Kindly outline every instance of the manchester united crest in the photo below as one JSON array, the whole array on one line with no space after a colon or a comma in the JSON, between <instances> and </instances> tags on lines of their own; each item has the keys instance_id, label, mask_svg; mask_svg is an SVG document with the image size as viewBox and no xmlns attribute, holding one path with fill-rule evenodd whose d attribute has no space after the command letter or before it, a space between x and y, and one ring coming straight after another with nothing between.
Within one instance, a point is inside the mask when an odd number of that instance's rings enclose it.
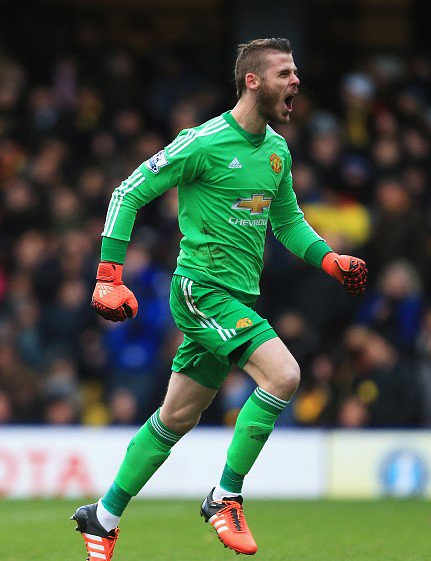
<instances>
[{"instance_id":1,"label":"manchester united crest","mask_svg":"<svg viewBox=\"0 0 431 561\"><path fill-rule=\"evenodd\" d=\"M252 320L249 318L242 318L238 320L236 324L236 328L243 328L252 326L253 324Z\"/></svg>"},{"instance_id":2,"label":"manchester united crest","mask_svg":"<svg viewBox=\"0 0 431 561\"><path fill-rule=\"evenodd\" d=\"M279 174L282 170L282 161L280 157L277 154L273 153L270 157L270 164L273 170L276 174Z\"/></svg>"}]
</instances>

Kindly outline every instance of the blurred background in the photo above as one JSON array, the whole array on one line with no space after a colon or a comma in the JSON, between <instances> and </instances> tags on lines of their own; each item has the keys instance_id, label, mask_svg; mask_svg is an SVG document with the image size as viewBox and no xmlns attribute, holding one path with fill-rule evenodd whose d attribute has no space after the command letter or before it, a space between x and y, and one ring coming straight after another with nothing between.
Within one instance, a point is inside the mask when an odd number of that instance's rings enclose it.
<instances>
[{"instance_id":1,"label":"blurred background","mask_svg":"<svg viewBox=\"0 0 431 561\"><path fill-rule=\"evenodd\" d=\"M0 425L47 425L124 426L141 424L159 406L169 377L171 362L181 338L171 318L168 305L169 284L178 251L177 198L174 188L140 211L127 257L124 280L139 298L139 317L118 325L101 320L89 307L99 255L104 218L112 191L136 166L166 145L181 129L198 124L234 106L233 67L237 43L258 37L285 36L291 40L302 84L290 125L276 129L286 138L293 156L294 187L307 219L337 252L357 255L368 261L370 286L364 297L352 298L328 276L293 257L269 234L258 311L272 323L302 367L303 384L278 425L303 428L425 428L431 426L431 233L430 164L431 128L431 61L423 4L410 0L321 0L278 2L207 0L85 0L41 0L35 4L3 1L0 25ZM201 424L230 427L254 385L235 367Z\"/></svg>"}]
</instances>

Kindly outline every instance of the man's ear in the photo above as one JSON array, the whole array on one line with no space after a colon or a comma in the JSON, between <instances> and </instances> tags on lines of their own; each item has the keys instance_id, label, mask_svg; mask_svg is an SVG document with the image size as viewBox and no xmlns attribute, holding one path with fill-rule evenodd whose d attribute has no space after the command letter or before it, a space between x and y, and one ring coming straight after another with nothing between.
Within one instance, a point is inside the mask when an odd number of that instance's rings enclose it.
<instances>
[{"instance_id":1,"label":"man's ear","mask_svg":"<svg viewBox=\"0 0 431 561\"><path fill-rule=\"evenodd\" d=\"M247 88L253 91L256 91L259 87L261 83L261 78L257 75L253 73L247 73L245 77L245 83Z\"/></svg>"}]
</instances>

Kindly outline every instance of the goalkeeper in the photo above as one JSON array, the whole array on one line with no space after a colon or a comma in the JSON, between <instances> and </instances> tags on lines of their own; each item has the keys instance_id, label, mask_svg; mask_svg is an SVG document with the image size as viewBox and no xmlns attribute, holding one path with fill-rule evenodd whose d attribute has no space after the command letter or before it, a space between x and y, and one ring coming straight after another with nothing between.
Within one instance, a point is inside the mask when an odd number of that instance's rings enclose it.
<instances>
[{"instance_id":1,"label":"goalkeeper","mask_svg":"<svg viewBox=\"0 0 431 561\"><path fill-rule=\"evenodd\" d=\"M291 156L285 141L267 123L285 124L289 121L300 82L289 41L285 39L258 39L239 46L235 69L238 102L233 109L197 127L182 131L172 143L138 167L114 192L108 209L102 241L101 258L92 303L93 308L107 320L123 321L138 314L138 304L133 294L122 282L122 269L137 210L173 186L178 186L179 224L182 235L179 255L171 286L170 304L175 323L185 335L173 361L172 373L164 401L132 439L112 486L97 503L80 507L73 516L84 538L89 556L111 560L118 533L119 520L130 499L137 494L168 457L173 446L199 422L202 411L209 406L234 363L254 379L257 387L239 413L223 472L201 505L201 514L214 528L223 544L239 553L251 555L258 549L245 520L241 495L243 483L283 411L299 385L300 371L297 362L266 320L255 311L263 262L264 243L268 220L276 237L294 254L337 279L354 296L365 291L367 275L365 263L359 258L336 254L308 224L298 206L292 184Z\"/></svg>"}]
</instances>

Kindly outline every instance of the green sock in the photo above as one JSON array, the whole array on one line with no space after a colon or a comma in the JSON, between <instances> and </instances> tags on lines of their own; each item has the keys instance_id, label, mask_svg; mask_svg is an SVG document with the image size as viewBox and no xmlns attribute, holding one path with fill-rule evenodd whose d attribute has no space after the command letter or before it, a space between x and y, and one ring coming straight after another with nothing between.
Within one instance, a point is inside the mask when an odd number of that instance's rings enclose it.
<instances>
[{"instance_id":1,"label":"green sock","mask_svg":"<svg viewBox=\"0 0 431 561\"><path fill-rule=\"evenodd\" d=\"M274 396L258 387L243 406L237 418L233 438L227 453L227 461L220 482L220 487L233 493L241 493L244 477L250 470L274 428L275 422L289 402Z\"/></svg>"},{"instance_id":2,"label":"green sock","mask_svg":"<svg viewBox=\"0 0 431 561\"><path fill-rule=\"evenodd\" d=\"M159 410L157 410L140 429L132 439L114 482L116 486L130 496L135 496L144 486L147 482L168 457L173 446L183 435L177 434L163 424L160 419ZM122 509L118 505L118 498L111 494L111 488L101 501L107 510L111 511L110 504L117 504L117 512ZM127 504L123 496L123 511Z\"/></svg>"},{"instance_id":3,"label":"green sock","mask_svg":"<svg viewBox=\"0 0 431 561\"><path fill-rule=\"evenodd\" d=\"M127 505L132 497L131 495L127 493L114 482L108 491L101 500L103 505L107 511L116 516L121 516Z\"/></svg>"}]
</instances>

